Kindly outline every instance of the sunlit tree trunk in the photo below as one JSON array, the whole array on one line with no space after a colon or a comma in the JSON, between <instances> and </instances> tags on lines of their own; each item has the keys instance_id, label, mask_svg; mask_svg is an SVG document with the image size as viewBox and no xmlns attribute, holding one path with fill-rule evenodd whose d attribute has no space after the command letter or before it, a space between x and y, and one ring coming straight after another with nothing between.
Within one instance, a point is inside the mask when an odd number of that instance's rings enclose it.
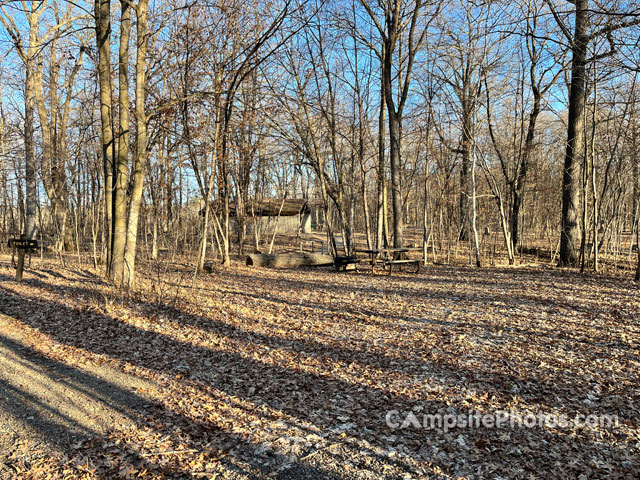
<instances>
[{"instance_id":1,"label":"sunlit tree trunk","mask_svg":"<svg viewBox=\"0 0 640 480\"><path fill-rule=\"evenodd\" d=\"M25 65L26 74L25 105L24 140L25 148L25 169L26 191L26 209L24 233L28 239L33 239L36 235L37 186L35 149L34 138L35 82L34 71L38 46L37 43L37 27L40 7L35 5L32 1L32 9L29 19L30 28L29 43Z\"/></svg>"},{"instance_id":2,"label":"sunlit tree trunk","mask_svg":"<svg viewBox=\"0 0 640 480\"><path fill-rule=\"evenodd\" d=\"M136 69L136 152L133 169L133 182L127 221L127 234L124 258L125 263L124 278L123 284L129 288L133 287L135 276L135 264L140 206L142 197L147 157L147 115L145 109L145 103L147 44L148 37L147 22L148 0L139 0L136 8L137 24Z\"/></svg>"},{"instance_id":3,"label":"sunlit tree trunk","mask_svg":"<svg viewBox=\"0 0 640 480\"><path fill-rule=\"evenodd\" d=\"M404 244L404 228L402 203L401 182L400 147L400 120L399 115L395 112L393 107L388 107L389 122L390 160L391 187L393 222L393 242L394 248L401 248Z\"/></svg>"},{"instance_id":4,"label":"sunlit tree trunk","mask_svg":"<svg viewBox=\"0 0 640 480\"><path fill-rule=\"evenodd\" d=\"M34 129L36 65L40 48L38 34L39 18L45 6L45 2L31 2L29 9L26 14L29 31L28 42L26 48L22 43L19 29L12 17L2 8L0 16L0 21L7 30L22 62L25 67L25 87L24 94L25 100L23 136L24 140L25 162L25 220L22 236L27 239L32 239L36 238L37 192L37 164L35 154ZM19 248L16 276L16 281L22 281L24 264L25 250ZM21 191L19 197L19 203L22 204Z\"/></svg>"},{"instance_id":5,"label":"sunlit tree trunk","mask_svg":"<svg viewBox=\"0 0 640 480\"><path fill-rule=\"evenodd\" d=\"M110 0L96 0L94 4L96 21L95 25L98 56L98 76L100 95L101 148L103 161L105 213L104 220L106 251L106 276L111 279L112 271L112 227L114 164L114 142L113 135L111 67L110 50L110 35L111 31L110 12Z\"/></svg>"},{"instance_id":6,"label":"sunlit tree trunk","mask_svg":"<svg viewBox=\"0 0 640 480\"><path fill-rule=\"evenodd\" d=\"M121 0L121 18L119 56L119 120L117 168L115 182L115 197L113 211L113 246L111 280L118 286L123 286L125 262L125 249L127 234L127 189L129 169L129 100L128 82L129 74L129 44L131 25L131 8L128 0Z\"/></svg>"},{"instance_id":7,"label":"sunlit tree trunk","mask_svg":"<svg viewBox=\"0 0 640 480\"><path fill-rule=\"evenodd\" d=\"M384 83L381 83L381 90L380 107L378 123L378 154L377 189L377 226L376 249L382 249L388 245L388 239L386 235L386 173L385 150L385 135L386 109L384 91Z\"/></svg>"},{"instance_id":8,"label":"sunlit tree trunk","mask_svg":"<svg viewBox=\"0 0 640 480\"><path fill-rule=\"evenodd\" d=\"M84 55L84 44L81 48L74 65L60 87L59 83L62 60L57 56L58 44L66 24L72 22L70 7L62 19L57 19L58 23L48 31L52 36L47 49L43 49L41 56L46 51L50 51L47 84L48 95L45 100L43 73L43 61L38 61L34 72L35 78L35 97L42 138L41 177L43 185L52 205L58 238L58 248L68 250L73 246L71 226L69 224L71 213L69 206L70 193L67 178L68 164L67 140L69 121L69 114L76 76L81 68ZM62 100L58 90L64 95Z\"/></svg>"},{"instance_id":9,"label":"sunlit tree trunk","mask_svg":"<svg viewBox=\"0 0 640 480\"><path fill-rule=\"evenodd\" d=\"M475 255L476 266L481 267L480 251L477 225L477 206L476 183L476 177L475 173L476 167L476 156L474 152L471 161L471 217L470 222L473 235Z\"/></svg>"}]
</instances>

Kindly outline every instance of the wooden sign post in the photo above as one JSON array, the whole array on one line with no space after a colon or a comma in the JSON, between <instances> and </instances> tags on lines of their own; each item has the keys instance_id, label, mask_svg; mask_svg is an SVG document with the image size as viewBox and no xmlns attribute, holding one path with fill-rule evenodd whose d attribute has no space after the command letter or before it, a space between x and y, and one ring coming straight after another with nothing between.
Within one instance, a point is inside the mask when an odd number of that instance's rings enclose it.
<instances>
[{"instance_id":1,"label":"wooden sign post","mask_svg":"<svg viewBox=\"0 0 640 480\"><path fill-rule=\"evenodd\" d=\"M26 254L28 250L30 254L33 249L38 248L38 242L34 240L27 239L25 235L21 235L21 239L9 239L8 244L9 248L16 249L18 250L18 257L16 273L16 281L18 282L22 281L24 266L25 253Z\"/></svg>"}]
</instances>

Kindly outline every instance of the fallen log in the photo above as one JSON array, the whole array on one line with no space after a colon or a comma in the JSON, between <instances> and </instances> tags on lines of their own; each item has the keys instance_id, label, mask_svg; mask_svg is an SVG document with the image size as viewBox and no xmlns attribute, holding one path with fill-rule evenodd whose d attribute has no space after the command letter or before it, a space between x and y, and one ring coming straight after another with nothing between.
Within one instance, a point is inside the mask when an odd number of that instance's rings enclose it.
<instances>
[{"instance_id":1,"label":"fallen log","mask_svg":"<svg viewBox=\"0 0 640 480\"><path fill-rule=\"evenodd\" d=\"M332 256L327 254L313 253L289 253L285 254L251 254L246 257L246 266L253 266L277 268L292 268L304 266L334 266L334 260Z\"/></svg>"}]
</instances>

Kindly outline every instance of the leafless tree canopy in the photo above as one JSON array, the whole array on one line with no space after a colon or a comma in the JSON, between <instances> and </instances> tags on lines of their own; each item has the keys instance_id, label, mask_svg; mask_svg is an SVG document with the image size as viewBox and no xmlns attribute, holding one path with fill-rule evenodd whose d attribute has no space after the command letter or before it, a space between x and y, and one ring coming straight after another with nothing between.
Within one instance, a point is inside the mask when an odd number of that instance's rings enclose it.
<instances>
[{"instance_id":1,"label":"leafless tree canopy","mask_svg":"<svg viewBox=\"0 0 640 480\"><path fill-rule=\"evenodd\" d=\"M300 0L188 2L180 0L71 2L50 0L39 2L1 2L0 232L5 240L25 234L60 255L89 253L95 265L104 265L105 276L120 286L134 285L136 256L154 260L164 251L188 254L199 272L208 258L228 265L233 256L273 249L277 229L262 227L257 217L287 215L296 209L301 221L293 247L304 249L310 234L329 254L352 254L356 248L422 246L424 261L448 262L460 257L477 264L516 263L531 253L561 266L598 268L635 266L640 208L639 108L638 101L640 7L634 1L556 0L521 0L517 2L390 0L385 2ZM303 228L301 204L308 207L308 227Z\"/></svg>"}]
</instances>

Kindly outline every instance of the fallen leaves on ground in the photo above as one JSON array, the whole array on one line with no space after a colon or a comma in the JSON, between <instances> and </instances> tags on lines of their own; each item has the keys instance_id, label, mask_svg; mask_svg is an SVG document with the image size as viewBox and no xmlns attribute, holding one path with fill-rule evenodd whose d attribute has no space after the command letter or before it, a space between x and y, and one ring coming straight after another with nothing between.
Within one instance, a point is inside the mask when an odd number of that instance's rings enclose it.
<instances>
[{"instance_id":1,"label":"fallen leaves on ground","mask_svg":"<svg viewBox=\"0 0 640 480\"><path fill-rule=\"evenodd\" d=\"M16 450L2 461L13 474L36 477L98 478L632 478L640 469L639 387L640 309L637 284L623 278L536 267L474 269L461 266L429 266L420 274L397 273L389 277L322 270L268 270L237 265L192 280L188 268L176 266L157 276L152 265L139 274L139 289L127 295L118 293L88 270L42 266L28 273L22 285L10 281L12 271L0 266L0 311L12 319L6 328L17 329L30 339L30 348L62 364L91 371L92 366L105 365L155 385L134 393L149 404L128 415L135 426L115 425L105 433L80 435L59 458L26 456ZM618 426L588 427L517 426L440 429L390 427L384 419L391 410L405 416L484 414L509 411L522 415L616 415Z\"/></svg>"}]
</instances>

